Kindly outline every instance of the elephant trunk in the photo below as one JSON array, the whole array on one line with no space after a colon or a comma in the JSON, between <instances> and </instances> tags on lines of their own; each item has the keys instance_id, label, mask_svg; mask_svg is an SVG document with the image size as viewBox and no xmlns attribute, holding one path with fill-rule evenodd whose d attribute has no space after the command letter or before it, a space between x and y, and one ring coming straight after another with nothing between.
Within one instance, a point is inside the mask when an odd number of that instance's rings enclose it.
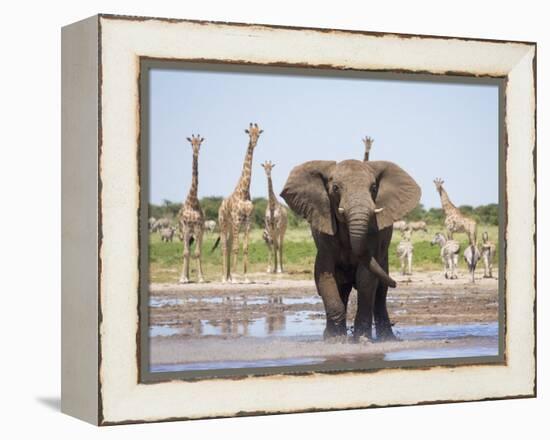
<instances>
[{"instance_id":1,"label":"elephant trunk","mask_svg":"<svg viewBox=\"0 0 550 440\"><path fill-rule=\"evenodd\" d=\"M377 251L377 247L374 242L368 242L375 239L375 233L369 241L368 235L374 215L374 209L363 208L361 209L351 210L347 216L347 220L349 232L350 243L353 254L362 259L372 273L376 275L383 284L392 287L396 287L396 283L379 264L375 257Z\"/></svg>"},{"instance_id":2,"label":"elephant trunk","mask_svg":"<svg viewBox=\"0 0 550 440\"><path fill-rule=\"evenodd\" d=\"M396 283L386 272L379 264L375 258L372 255L369 259L369 265L368 263L369 270L377 276L382 283L390 287L394 288L396 287Z\"/></svg>"},{"instance_id":3,"label":"elephant trunk","mask_svg":"<svg viewBox=\"0 0 550 440\"><path fill-rule=\"evenodd\" d=\"M364 209L356 209L349 212L347 219L350 243L353 254L359 257L365 254L367 250L367 236L371 219L373 214L373 210Z\"/></svg>"}]
</instances>

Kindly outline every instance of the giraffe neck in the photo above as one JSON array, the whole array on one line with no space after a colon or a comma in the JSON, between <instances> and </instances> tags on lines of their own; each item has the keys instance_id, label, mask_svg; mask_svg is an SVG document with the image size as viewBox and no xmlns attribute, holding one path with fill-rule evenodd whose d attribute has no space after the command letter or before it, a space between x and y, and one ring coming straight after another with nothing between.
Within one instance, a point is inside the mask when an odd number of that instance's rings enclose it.
<instances>
[{"instance_id":1,"label":"giraffe neck","mask_svg":"<svg viewBox=\"0 0 550 440\"><path fill-rule=\"evenodd\" d=\"M235 191L241 199L250 199L250 191L251 171L253 155L255 145L249 140L248 148L245 157L241 176Z\"/></svg>"},{"instance_id":2,"label":"giraffe neck","mask_svg":"<svg viewBox=\"0 0 550 440\"><path fill-rule=\"evenodd\" d=\"M194 205L198 204L198 199L197 195L198 189L198 153L193 153L192 172L192 180L191 184L186 201L186 205Z\"/></svg>"},{"instance_id":3,"label":"giraffe neck","mask_svg":"<svg viewBox=\"0 0 550 440\"><path fill-rule=\"evenodd\" d=\"M269 201L268 199L269 207L272 214L276 206L276 197L273 188L272 180L271 176L268 176L268 189Z\"/></svg>"},{"instance_id":4,"label":"giraffe neck","mask_svg":"<svg viewBox=\"0 0 550 440\"><path fill-rule=\"evenodd\" d=\"M366 150L364 155L364 159L365 163L367 161L369 161L369 155L371 153L367 150Z\"/></svg>"},{"instance_id":5,"label":"giraffe neck","mask_svg":"<svg viewBox=\"0 0 550 440\"><path fill-rule=\"evenodd\" d=\"M445 190L442 187L440 191L440 196L443 209L446 213L452 212L452 211L456 210L456 207L454 206Z\"/></svg>"}]
</instances>

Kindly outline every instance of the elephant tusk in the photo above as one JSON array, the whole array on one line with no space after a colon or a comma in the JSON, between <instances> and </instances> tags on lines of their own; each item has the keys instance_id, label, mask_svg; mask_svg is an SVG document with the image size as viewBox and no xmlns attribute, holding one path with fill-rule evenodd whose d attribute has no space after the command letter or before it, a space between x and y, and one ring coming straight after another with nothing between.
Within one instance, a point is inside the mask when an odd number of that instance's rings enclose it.
<instances>
[{"instance_id":1,"label":"elephant tusk","mask_svg":"<svg viewBox=\"0 0 550 440\"><path fill-rule=\"evenodd\" d=\"M344 208L340 207L339 206L338 211L340 214L344 214L345 211Z\"/></svg>"},{"instance_id":2,"label":"elephant tusk","mask_svg":"<svg viewBox=\"0 0 550 440\"><path fill-rule=\"evenodd\" d=\"M383 206L382 208L377 208L373 211L377 214L383 211L384 210Z\"/></svg>"}]
</instances>

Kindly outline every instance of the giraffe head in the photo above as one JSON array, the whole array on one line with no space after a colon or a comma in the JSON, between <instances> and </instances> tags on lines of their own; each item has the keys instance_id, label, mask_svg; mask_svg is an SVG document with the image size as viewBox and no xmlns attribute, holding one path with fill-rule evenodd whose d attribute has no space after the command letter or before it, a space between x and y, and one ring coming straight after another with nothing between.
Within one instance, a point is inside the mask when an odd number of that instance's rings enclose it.
<instances>
[{"instance_id":1,"label":"giraffe head","mask_svg":"<svg viewBox=\"0 0 550 440\"><path fill-rule=\"evenodd\" d=\"M245 129L245 133L249 134L251 144L254 146L256 145L261 133L263 132L263 130L259 128L258 124L256 123L250 123L248 129Z\"/></svg>"},{"instance_id":2,"label":"giraffe head","mask_svg":"<svg viewBox=\"0 0 550 440\"><path fill-rule=\"evenodd\" d=\"M265 162L260 165L264 168L267 177L271 177L271 171L275 164L270 161L268 161L266 160Z\"/></svg>"},{"instance_id":3,"label":"giraffe head","mask_svg":"<svg viewBox=\"0 0 550 440\"><path fill-rule=\"evenodd\" d=\"M367 153L370 152L374 139L370 137L366 136L366 137L362 139L363 142L365 146L365 150Z\"/></svg>"},{"instance_id":4,"label":"giraffe head","mask_svg":"<svg viewBox=\"0 0 550 440\"><path fill-rule=\"evenodd\" d=\"M191 144L193 151L194 154L198 155L200 148L200 147L202 143L205 139L200 136L200 134L199 133L196 137L193 133L190 139L188 136L187 139Z\"/></svg>"},{"instance_id":5,"label":"giraffe head","mask_svg":"<svg viewBox=\"0 0 550 440\"><path fill-rule=\"evenodd\" d=\"M441 178L437 178L433 180L436 187L436 189L440 194L443 189L443 186L444 182Z\"/></svg>"}]
</instances>

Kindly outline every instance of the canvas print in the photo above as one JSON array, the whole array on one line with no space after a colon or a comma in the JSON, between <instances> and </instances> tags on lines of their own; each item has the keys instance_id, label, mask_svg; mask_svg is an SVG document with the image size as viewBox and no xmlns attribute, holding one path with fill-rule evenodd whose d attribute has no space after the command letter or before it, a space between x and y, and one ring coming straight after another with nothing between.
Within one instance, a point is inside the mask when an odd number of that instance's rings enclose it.
<instances>
[{"instance_id":1,"label":"canvas print","mask_svg":"<svg viewBox=\"0 0 550 440\"><path fill-rule=\"evenodd\" d=\"M408 365L501 362L503 349L502 239L501 94L499 83L490 80L442 79L289 69L158 63L147 65L140 81L145 98L140 121L146 135L141 140L147 159L144 168L142 239L146 248L141 268L148 275L141 296L147 307L140 320L145 329L141 341L147 374L226 374L363 369Z\"/></svg>"}]
</instances>

